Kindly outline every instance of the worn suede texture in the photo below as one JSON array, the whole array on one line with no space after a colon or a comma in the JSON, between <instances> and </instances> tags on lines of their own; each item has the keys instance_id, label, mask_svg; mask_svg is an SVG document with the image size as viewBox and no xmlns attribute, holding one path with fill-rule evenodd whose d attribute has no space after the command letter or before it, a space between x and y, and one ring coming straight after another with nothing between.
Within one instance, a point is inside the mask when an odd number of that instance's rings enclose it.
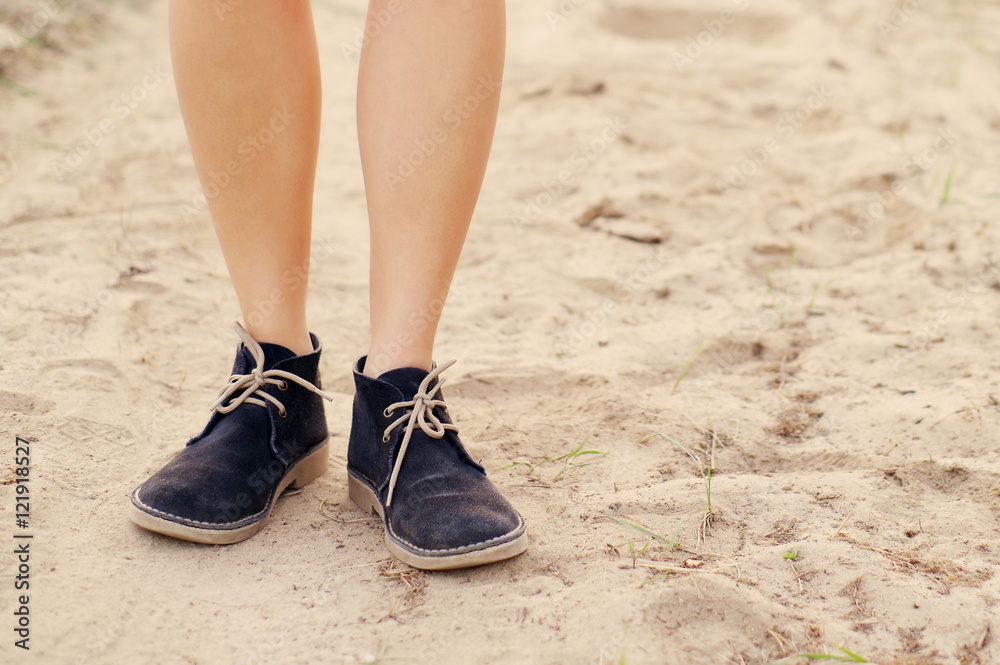
<instances>
[{"instance_id":1,"label":"worn suede texture","mask_svg":"<svg viewBox=\"0 0 1000 665\"><path fill-rule=\"evenodd\" d=\"M385 508L390 477L406 426L405 422L394 428L387 443L382 440L387 426L404 414L404 409L396 409L388 418L383 411L393 403L412 400L427 372L416 367L393 370L373 379L362 374L365 360L364 356L354 366L356 392L348 455L348 471L369 485L383 505L387 532L395 542L420 555L429 556L454 554L498 545L518 537L525 529L523 519L487 477L482 467L468 455L456 432L448 430L441 439L434 439L418 427L414 428L396 484L391 505ZM433 413L443 422L451 422L445 409L437 406ZM445 399L439 390L434 399ZM431 393L436 378L426 392Z\"/></svg>"},{"instance_id":2,"label":"worn suede texture","mask_svg":"<svg viewBox=\"0 0 1000 665\"><path fill-rule=\"evenodd\" d=\"M267 408L245 402L226 415L215 411L203 431L188 442L185 448L133 492L133 503L143 510L159 517L201 528L240 528L263 518L272 502L278 484L290 467L326 440L328 435L322 397L291 381L285 381L286 390L269 384L264 389L287 409L283 418L276 406L266 401ZM292 373L321 388L318 366L321 349L320 341L313 335L314 352L300 357L282 346L263 343L264 365L261 370L279 369ZM233 367L232 374L247 374L256 366L250 351L240 344Z\"/></svg>"}]
</instances>

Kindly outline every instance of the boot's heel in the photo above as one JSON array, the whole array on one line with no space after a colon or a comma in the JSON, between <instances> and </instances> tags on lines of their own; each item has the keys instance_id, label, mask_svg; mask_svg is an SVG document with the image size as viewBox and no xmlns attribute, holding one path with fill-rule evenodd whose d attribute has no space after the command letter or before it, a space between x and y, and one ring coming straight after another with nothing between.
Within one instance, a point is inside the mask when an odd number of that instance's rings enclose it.
<instances>
[{"instance_id":1,"label":"boot's heel","mask_svg":"<svg viewBox=\"0 0 1000 665\"><path fill-rule=\"evenodd\" d=\"M329 449L327 439L323 444L296 464L292 472L293 477L289 485L292 489L300 489L321 476L325 471L328 465Z\"/></svg>"},{"instance_id":2,"label":"boot's heel","mask_svg":"<svg viewBox=\"0 0 1000 665\"><path fill-rule=\"evenodd\" d=\"M349 498L363 511L367 513L382 516L382 507L376 496L368 486L362 481L356 478L349 472L348 475L348 484Z\"/></svg>"}]
</instances>

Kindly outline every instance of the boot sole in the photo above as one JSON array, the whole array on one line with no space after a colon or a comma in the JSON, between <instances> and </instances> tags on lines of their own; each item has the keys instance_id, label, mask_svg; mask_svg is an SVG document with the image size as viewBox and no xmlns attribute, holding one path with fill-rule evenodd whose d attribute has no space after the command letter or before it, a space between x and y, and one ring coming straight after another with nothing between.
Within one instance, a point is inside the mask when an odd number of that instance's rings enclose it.
<instances>
[{"instance_id":1,"label":"boot sole","mask_svg":"<svg viewBox=\"0 0 1000 665\"><path fill-rule=\"evenodd\" d=\"M376 494L367 483L348 470L348 483L349 497L362 511L379 516L382 520L385 531L385 541L388 548L395 557L412 567L425 570L444 570L471 567L502 561L519 555L527 549L528 539L526 530L511 540L495 545L466 552L448 555L426 555L415 552L404 544L393 539L385 523L384 510Z\"/></svg>"},{"instance_id":2,"label":"boot sole","mask_svg":"<svg viewBox=\"0 0 1000 665\"><path fill-rule=\"evenodd\" d=\"M281 493L287 488L300 489L322 475L328 466L329 449L327 437L322 444L290 468L280 481L270 499L266 510L256 522L237 528L228 529L222 526L203 528L177 522L149 512L136 504L134 496L129 505L129 517L132 522L145 529L175 538L198 543L219 545L232 544L248 539L263 529Z\"/></svg>"}]
</instances>

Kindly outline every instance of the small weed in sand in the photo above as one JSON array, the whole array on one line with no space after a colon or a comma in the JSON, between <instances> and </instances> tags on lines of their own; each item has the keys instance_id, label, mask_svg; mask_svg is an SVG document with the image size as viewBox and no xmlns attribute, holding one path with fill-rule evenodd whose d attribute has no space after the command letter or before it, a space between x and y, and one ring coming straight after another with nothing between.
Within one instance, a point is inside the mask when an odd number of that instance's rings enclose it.
<instances>
[{"instance_id":1,"label":"small weed in sand","mask_svg":"<svg viewBox=\"0 0 1000 665\"><path fill-rule=\"evenodd\" d=\"M673 386L671 392L672 395L677 389L681 381L684 377L691 366L694 362L700 351L704 342L699 342L691 357L680 373Z\"/></svg>"},{"instance_id":2,"label":"small weed in sand","mask_svg":"<svg viewBox=\"0 0 1000 665\"><path fill-rule=\"evenodd\" d=\"M779 665L797 659L818 660L840 662L847 662L866 663L870 662L861 656L850 651L841 646L836 647L841 651L843 655L833 655L813 653L804 653L796 654L770 663L767 665Z\"/></svg>"},{"instance_id":3,"label":"small weed in sand","mask_svg":"<svg viewBox=\"0 0 1000 665\"><path fill-rule=\"evenodd\" d=\"M695 463L698 467L698 472L703 478L705 483L706 497L706 509L703 515L699 529L699 541L705 540L711 531L711 526L715 519L716 515L713 509L711 492L712 472L711 464L706 465L686 447L671 437L661 433L654 433L643 438L641 441L643 443L657 436L664 438L678 447L688 455Z\"/></svg>"},{"instance_id":4,"label":"small weed in sand","mask_svg":"<svg viewBox=\"0 0 1000 665\"><path fill-rule=\"evenodd\" d=\"M817 281L813 288L812 294L809 302L806 308L806 313L809 315L822 315L823 311L815 309L815 302L822 286L822 281Z\"/></svg>"},{"instance_id":5,"label":"small weed in sand","mask_svg":"<svg viewBox=\"0 0 1000 665\"><path fill-rule=\"evenodd\" d=\"M641 558L652 541L653 540L649 540L644 544L640 550L636 551L632 538L627 540L630 555L632 559L633 565L632 564L633 570L636 566L636 561Z\"/></svg>"},{"instance_id":6,"label":"small weed in sand","mask_svg":"<svg viewBox=\"0 0 1000 665\"><path fill-rule=\"evenodd\" d=\"M623 643L621 648L620 653L619 659L617 665L626 665L626 645L625 641L627 637L630 626L631 620L625 620L623 628Z\"/></svg>"},{"instance_id":7,"label":"small weed in sand","mask_svg":"<svg viewBox=\"0 0 1000 665\"><path fill-rule=\"evenodd\" d=\"M789 565L795 577L794 579L798 584L800 592L805 592L802 574L797 569L795 565L799 558L799 548L794 548L788 552L786 552L782 555L785 560L789 561Z\"/></svg>"},{"instance_id":8,"label":"small weed in sand","mask_svg":"<svg viewBox=\"0 0 1000 665\"><path fill-rule=\"evenodd\" d=\"M771 301L771 307L777 316L779 328L784 328L786 323L784 315L787 308L782 305L789 305L787 297L779 296L779 290L775 285L770 268L764 267L766 289ZM816 300L823 287L822 280L818 280L813 286L810 298L805 308L806 316L817 316L824 315L823 311L815 309ZM788 279L792 279L797 258L797 248L792 247L788 268ZM826 286L831 286L828 282Z\"/></svg>"},{"instance_id":9,"label":"small weed in sand","mask_svg":"<svg viewBox=\"0 0 1000 665\"><path fill-rule=\"evenodd\" d=\"M0 75L0 85L18 94L23 97L29 97L33 95L33 91L21 85L12 79L6 76Z\"/></svg>"},{"instance_id":10,"label":"small weed in sand","mask_svg":"<svg viewBox=\"0 0 1000 665\"><path fill-rule=\"evenodd\" d=\"M955 168L953 164L949 170L945 180L942 194L939 200L939 206L944 206L950 202L950 193L953 181L953 177Z\"/></svg>"},{"instance_id":11,"label":"small weed in sand","mask_svg":"<svg viewBox=\"0 0 1000 665\"><path fill-rule=\"evenodd\" d=\"M778 317L778 327L783 329L785 325L784 314L780 306L779 308L777 292L772 281L770 269L765 266L765 281L768 294L771 299L771 306L773 310ZM793 273L795 267L797 256L797 248L793 247L791 253L789 261L788 270L789 274Z\"/></svg>"},{"instance_id":12,"label":"small weed in sand","mask_svg":"<svg viewBox=\"0 0 1000 665\"><path fill-rule=\"evenodd\" d=\"M771 306L778 317L779 324L779 328L784 328L784 319L783 314L777 303L777 295L772 282L769 268L765 267L765 280L768 293L771 299Z\"/></svg>"},{"instance_id":13,"label":"small weed in sand","mask_svg":"<svg viewBox=\"0 0 1000 665\"><path fill-rule=\"evenodd\" d=\"M539 480L538 476L532 476L538 468L547 463L563 461L563 465L557 473L551 478L550 483L554 483L565 477L571 472L584 467L601 463L604 459L598 459L608 454L599 450L584 450L594 432L589 432L580 445L570 452L557 456L549 456L535 463L527 462L515 462L499 467L495 471L501 470L518 466L524 466L527 470L527 474L533 480Z\"/></svg>"},{"instance_id":14,"label":"small weed in sand","mask_svg":"<svg viewBox=\"0 0 1000 665\"><path fill-rule=\"evenodd\" d=\"M623 519L610 516L603 516L603 519L609 520L626 527L633 529L667 545L674 550L677 546L677 540L676 536L672 539L668 539L646 528Z\"/></svg>"},{"instance_id":15,"label":"small weed in sand","mask_svg":"<svg viewBox=\"0 0 1000 665\"><path fill-rule=\"evenodd\" d=\"M569 472L577 469L599 463L604 460L589 458L594 461L580 462L576 460L585 456L603 456L607 453L595 450L583 450L594 432L590 432L585 438L581 444L571 452L553 459L553 461L564 461L563 467L560 470L553 478L553 483Z\"/></svg>"}]
</instances>

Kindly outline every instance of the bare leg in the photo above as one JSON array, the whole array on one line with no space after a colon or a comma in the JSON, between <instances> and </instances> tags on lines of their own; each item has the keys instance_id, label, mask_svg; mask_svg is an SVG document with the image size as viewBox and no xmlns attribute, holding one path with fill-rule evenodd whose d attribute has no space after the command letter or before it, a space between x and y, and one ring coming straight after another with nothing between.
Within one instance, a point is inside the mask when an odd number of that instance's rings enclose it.
<instances>
[{"instance_id":1,"label":"bare leg","mask_svg":"<svg viewBox=\"0 0 1000 665\"><path fill-rule=\"evenodd\" d=\"M306 326L305 311L314 180L320 116L321 89L317 51L310 5L306 0L229 5L198 0L170 0L171 51L180 104L198 172L248 331L259 341L280 344L301 355L312 350Z\"/></svg>"},{"instance_id":2,"label":"bare leg","mask_svg":"<svg viewBox=\"0 0 1000 665\"><path fill-rule=\"evenodd\" d=\"M368 18L369 34L379 33L365 42L361 56L358 92L358 127L371 230L371 344L364 374L374 377L396 367L430 368L434 338L441 312L482 183L496 122L505 47L505 6L503 0L427 0L370 0Z\"/></svg>"}]
</instances>

